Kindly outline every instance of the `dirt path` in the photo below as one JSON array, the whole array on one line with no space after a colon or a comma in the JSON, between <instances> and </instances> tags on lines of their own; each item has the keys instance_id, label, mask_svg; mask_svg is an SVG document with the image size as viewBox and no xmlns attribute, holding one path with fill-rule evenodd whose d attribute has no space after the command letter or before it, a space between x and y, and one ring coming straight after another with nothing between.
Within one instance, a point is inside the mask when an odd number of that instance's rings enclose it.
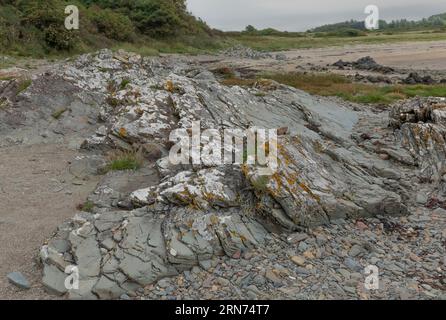
<instances>
[{"instance_id":1,"label":"dirt path","mask_svg":"<svg viewBox=\"0 0 446 320\"><path fill-rule=\"evenodd\" d=\"M66 169L69 162L75 157L76 152L60 145L51 144L47 145L18 146L0 149L0 299L48 299L53 298L45 293L41 284L41 270L36 263L39 249L62 222L74 216L78 204L84 202L87 196L94 188L97 182L94 178L79 185L72 183ZM31 283L32 287L29 291L22 291L9 284L6 275L13 271L21 271Z\"/></svg>"}]
</instances>

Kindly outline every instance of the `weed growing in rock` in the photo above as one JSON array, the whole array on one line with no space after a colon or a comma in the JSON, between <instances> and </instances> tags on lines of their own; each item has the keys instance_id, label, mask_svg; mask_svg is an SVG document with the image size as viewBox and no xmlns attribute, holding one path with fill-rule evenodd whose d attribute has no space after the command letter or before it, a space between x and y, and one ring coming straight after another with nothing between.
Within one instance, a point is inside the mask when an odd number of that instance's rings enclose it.
<instances>
[{"instance_id":1,"label":"weed growing in rock","mask_svg":"<svg viewBox=\"0 0 446 320\"><path fill-rule=\"evenodd\" d=\"M139 149L138 151L117 151L113 153L113 154L109 156L109 162L107 166L106 171L114 171L133 170L137 170L142 167L143 162L143 158L142 153Z\"/></svg>"},{"instance_id":2,"label":"weed growing in rock","mask_svg":"<svg viewBox=\"0 0 446 320\"><path fill-rule=\"evenodd\" d=\"M77 210L85 212L90 212L90 214L93 210L94 206L93 202L89 201L85 201L87 202L80 204L77 206Z\"/></svg>"}]
</instances>

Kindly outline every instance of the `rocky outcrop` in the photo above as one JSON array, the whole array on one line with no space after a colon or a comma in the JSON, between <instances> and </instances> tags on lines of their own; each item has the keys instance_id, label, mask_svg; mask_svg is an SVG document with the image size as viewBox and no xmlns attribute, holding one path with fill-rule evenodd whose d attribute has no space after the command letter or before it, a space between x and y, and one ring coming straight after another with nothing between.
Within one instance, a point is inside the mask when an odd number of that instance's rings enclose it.
<instances>
[{"instance_id":1,"label":"rocky outcrop","mask_svg":"<svg viewBox=\"0 0 446 320\"><path fill-rule=\"evenodd\" d=\"M368 56L360 58L356 61L352 62L346 62L342 60L340 60L334 63L333 66L340 68L338 69L343 69L347 67L353 68L354 69L370 71L377 72L385 74L387 74L391 73L395 71L392 67L383 66L377 63L372 57Z\"/></svg>"},{"instance_id":2,"label":"rocky outcrop","mask_svg":"<svg viewBox=\"0 0 446 320\"><path fill-rule=\"evenodd\" d=\"M237 257L249 248L262 246L272 227L291 231L314 227L338 219L408 214L411 201L411 185L405 182L406 172L401 169L401 164L382 157L384 146L378 152L372 138L358 132L358 125L362 119L381 122L381 116L367 109L355 110L331 101L313 97L301 91L266 80L259 81L253 88L227 87L220 84L212 73L194 64L165 58L151 59L128 53L104 50L98 53L85 55L33 80L33 86L23 94L23 99L38 104L39 97L63 84L72 89L63 91L65 101L74 107L79 97L90 97L94 103L97 127L82 143L83 151L98 154L109 149L132 150L144 147L148 150L158 150L149 160L150 164L138 173L108 173L88 200L94 205L91 213L82 212L62 226L41 252L44 269L44 283L50 292L76 299L111 299L191 268L218 255ZM278 157L278 168L270 175L265 176L258 165L172 164L167 157L172 144L169 137L172 130L179 129L189 134L195 121L200 121L201 130L212 129L222 133L227 128L245 130L249 128L280 129L275 147ZM78 289L65 289L66 269L69 265L78 267L80 284ZM410 127L413 123L404 123L401 129L402 136L408 136ZM405 146L412 152L413 138L394 154L401 155ZM430 114L441 123L442 115L436 108ZM40 85L48 82L54 84L51 88Z\"/></svg>"},{"instance_id":3,"label":"rocky outcrop","mask_svg":"<svg viewBox=\"0 0 446 320\"><path fill-rule=\"evenodd\" d=\"M275 57L269 53L257 51L251 48L240 45L236 46L232 47L221 52L221 54L225 56L238 58L245 59L252 59L256 60L263 59L271 59ZM276 60L286 60L286 55L285 57L283 54L279 54L275 56Z\"/></svg>"},{"instance_id":4,"label":"rocky outcrop","mask_svg":"<svg viewBox=\"0 0 446 320\"><path fill-rule=\"evenodd\" d=\"M416 161L419 168L419 178L421 182L426 182L439 184L440 198L446 197L446 174L446 99L442 98L417 98L405 102L394 107L391 114L391 124L397 131L397 136L402 146L408 150Z\"/></svg>"}]
</instances>

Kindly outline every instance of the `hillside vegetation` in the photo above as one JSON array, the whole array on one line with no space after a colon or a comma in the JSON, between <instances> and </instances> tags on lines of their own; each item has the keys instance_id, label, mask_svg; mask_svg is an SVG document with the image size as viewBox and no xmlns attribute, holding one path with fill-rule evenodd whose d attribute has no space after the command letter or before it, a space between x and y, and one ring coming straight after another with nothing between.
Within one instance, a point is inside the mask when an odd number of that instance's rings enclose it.
<instances>
[{"instance_id":1,"label":"hillside vegetation","mask_svg":"<svg viewBox=\"0 0 446 320\"><path fill-rule=\"evenodd\" d=\"M353 21L324 26L305 32L287 32L270 28L259 30L249 24L243 32L224 32L210 28L207 24L187 11L186 0L0 0L0 55L19 56L40 58L54 55L62 56L92 51L102 48L123 49L140 53L144 55L155 55L159 53L194 53L213 52L239 44L261 51L274 51L303 48L311 48L355 44L380 43L404 41L423 41L446 40L446 14L442 14L418 21L403 20L390 22L381 22L382 30L371 32L364 30L363 22ZM76 4L80 11L80 30L66 30L64 26L66 5ZM6 64L0 60L0 66Z\"/></svg>"},{"instance_id":2,"label":"hillside vegetation","mask_svg":"<svg viewBox=\"0 0 446 320\"><path fill-rule=\"evenodd\" d=\"M416 21L404 19L394 20L389 22L382 20L379 21L379 31L395 32L393 31L399 32L431 30L433 29L442 30L446 30L446 13L442 14L434 15L428 18L424 18L420 20ZM317 33L321 32L335 34L354 30L359 31L357 30L366 31L365 26L363 21L352 20L348 21L325 25L309 30L309 32Z\"/></svg>"},{"instance_id":3,"label":"hillside vegetation","mask_svg":"<svg viewBox=\"0 0 446 320\"><path fill-rule=\"evenodd\" d=\"M0 0L0 52L13 54L38 56L54 52L79 52L104 47L112 47L119 43L125 43L130 46L167 41L172 44L178 39L182 40L183 44L195 47L202 45L208 45L213 32L204 22L191 15L187 10L185 0L74 0ZM64 11L66 6L72 4L78 5L80 12L80 30L65 30L64 23L66 16Z\"/></svg>"}]
</instances>

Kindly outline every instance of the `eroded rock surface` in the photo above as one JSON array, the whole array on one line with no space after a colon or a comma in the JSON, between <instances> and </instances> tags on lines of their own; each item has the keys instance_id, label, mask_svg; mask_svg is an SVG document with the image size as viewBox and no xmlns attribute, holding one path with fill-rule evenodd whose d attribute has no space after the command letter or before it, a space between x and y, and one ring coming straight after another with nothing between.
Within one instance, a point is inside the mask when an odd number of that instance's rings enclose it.
<instances>
[{"instance_id":1,"label":"eroded rock surface","mask_svg":"<svg viewBox=\"0 0 446 320\"><path fill-rule=\"evenodd\" d=\"M44 264L44 283L50 292L76 299L113 299L189 269L219 256L237 257L249 249L263 247L271 230L297 231L329 223L334 220L408 214L415 203L414 189L411 183L419 163L423 175L437 176L442 169L440 163L444 160L440 137L444 138L441 124L444 119L441 108L434 108L428 113L434 123L420 124L405 121L395 136L382 114L366 108L354 108L311 96L301 91L268 81L260 81L254 88L227 87L220 84L212 73L195 64L167 59L150 59L127 53L104 50L98 53L85 55L34 80L32 86L20 95L24 106L46 103L37 101L46 90L56 90L59 83L65 85L57 104L67 105L76 112L80 100L83 107L89 100L95 108L85 113L97 125L94 132L87 131L82 146L85 153L100 153L111 149L130 150L143 147L148 150L151 165L136 173L109 173L89 198L94 205L91 213L83 212L61 226L49 243L41 249L41 257ZM262 177L256 165L172 165L166 157L172 144L168 138L173 129L182 129L187 133L195 121L201 121L201 129L247 129L253 127L269 129L283 128L277 142L278 169L272 176ZM65 270L70 264L79 268L80 288L67 290L62 282L66 277ZM426 146L423 131L435 134ZM427 153L428 165L419 159L421 152ZM414 112L411 108L395 112L400 115ZM23 123L32 122L32 118L25 117ZM4 117L10 116L16 111L10 110ZM411 126L420 126L426 129L411 129ZM11 84L1 82L3 88ZM69 130L83 130L78 127Z\"/></svg>"}]
</instances>

